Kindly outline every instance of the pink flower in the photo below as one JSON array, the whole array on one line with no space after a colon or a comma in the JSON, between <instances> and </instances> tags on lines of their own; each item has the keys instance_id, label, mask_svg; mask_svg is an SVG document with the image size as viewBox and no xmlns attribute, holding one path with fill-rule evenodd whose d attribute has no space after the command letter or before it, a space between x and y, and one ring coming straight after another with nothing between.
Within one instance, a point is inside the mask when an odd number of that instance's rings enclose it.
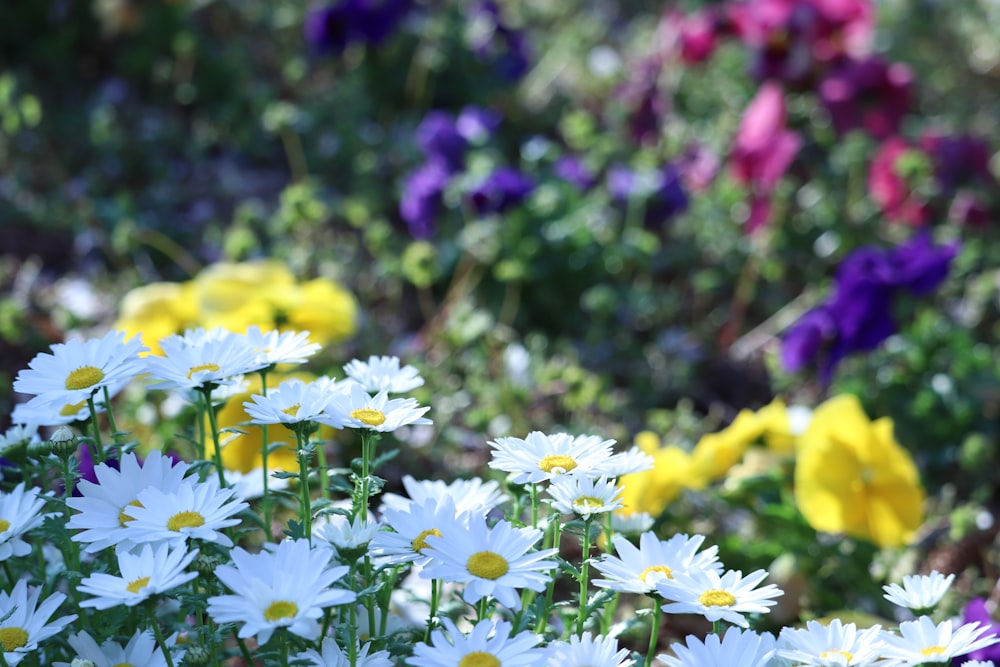
<instances>
[{"instance_id":1,"label":"pink flower","mask_svg":"<svg viewBox=\"0 0 1000 667\"><path fill-rule=\"evenodd\" d=\"M782 88L777 83L768 82L763 85L745 110L730 153L730 163L733 175L737 182L748 186L751 191L751 215L746 225L749 232L767 224L770 217L770 198L777 185L797 154L802 142L799 134L786 128L787 115Z\"/></svg>"},{"instance_id":2,"label":"pink flower","mask_svg":"<svg viewBox=\"0 0 1000 667\"><path fill-rule=\"evenodd\" d=\"M847 60L838 65L820 84L819 95L830 115L834 127L840 135L854 129L863 129L876 139L884 139L898 132L903 117L909 110L912 75L908 67L900 63L889 64L878 58L873 57L862 60Z\"/></svg>"},{"instance_id":3,"label":"pink flower","mask_svg":"<svg viewBox=\"0 0 1000 667\"><path fill-rule=\"evenodd\" d=\"M917 226L926 223L930 213L928 203L918 191L917 184L921 179L921 172L925 172L929 177L930 167L929 156L910 144L903 138L896 136L885 140L872 160L868 177L868 186L869 194L882 211L888 221Z\"/></svg>"}]
</instances>

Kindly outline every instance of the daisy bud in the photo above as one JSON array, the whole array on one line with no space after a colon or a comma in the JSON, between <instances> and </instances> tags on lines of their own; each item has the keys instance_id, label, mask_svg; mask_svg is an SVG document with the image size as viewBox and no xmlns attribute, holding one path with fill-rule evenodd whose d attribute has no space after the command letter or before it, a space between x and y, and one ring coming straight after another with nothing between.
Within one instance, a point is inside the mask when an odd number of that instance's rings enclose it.
<instances>
[{"instance_id":1,"label":"daisy bud","mask_svg":"<svg viewBox=\"0 0 1000 667\"><path fill-rule=\"evenodd\" d=\"M185 647L184 664L193 666L208 665L211 661L212 656L209 650L202 646L188 645Z\"/></svg>"},{"instance_id":2,"label":"daisy bud","mask_svg":"<svg viewBox=\"0 0 1000 667\"><path fill-rule=\"evenodd\" d=\"M194 560L191 566L193 570L201 574L208 575L214 573L215 569L227 561L217 556L204 553L200 553ZM190 654L187 658L190 659Z\"/></svg>"},{"instance_id":3,"label":"daisy bud","mask_svg":"<svg viewBox=\"0 0 1000 667\"><path fill-rule=\"evenodd\" d=\"M89 660L76 658L70 663L70 667L96 667L95 663Z\"/></svg>"},{"instance_id":4,"label":"daisy bud","mask_svg":"<svg viewBox=\"0 0 1000 667\"><path fill-rule=\"evenodd\" d=\"M60 456L67 456L75 452L77 448L78 439L73 430L69 427L64 425L59 427L53 434L48 443L50 451Z\"/></svg>"}]
</instances>

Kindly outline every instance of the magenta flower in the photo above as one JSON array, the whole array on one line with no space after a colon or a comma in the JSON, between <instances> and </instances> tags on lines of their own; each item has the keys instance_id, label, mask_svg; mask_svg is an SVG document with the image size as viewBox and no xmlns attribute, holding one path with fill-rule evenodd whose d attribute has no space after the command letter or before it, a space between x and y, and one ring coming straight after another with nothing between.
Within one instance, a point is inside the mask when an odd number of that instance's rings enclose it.
<instances>
[{"instance_id":1,"label":"magenta flower","mask_svg":"<svg viewBox=\"0 0 1000 667\"><path fill-rule=\"evenodd\" d=\"M929 206L919 186L927 175L921 172L929 172L930 163L927 155L900 137L891 137L883 142L871 162L868 177L868 189L870 197L879 207L888 221L918 226L927 222L930 212Z\"/></svg>"},{"instance_id":2,"label":"magenta flower","mask_svg":"<svg viewBox=\"0 0 1000 667\"><path fill-rule=\"evenodd\" d=\"M992 634L1000 636L1000 624L993 617L987 608L986 599L977 597L972 599L966 606L963 612L963 623L970 623L977 622L990 627ZM959 657L954 660L953 664L958 665L971 660L1000 662L1000 644L994 644Z\"/></svg>"},{"instance_id":3,"label":"magenta flower","mask_svg":"<svg viewBox=\"0 0 1000 667\"><path fill-rule=\"evenodd\" d=\"M769 222L771 195L797 154L802 142L798 133L787 129L786 122L787 116L783 92L779 84L766 82L745 110L730 152L730 164L734 178L738 183L748 186L751 192L751 213L746 229L751 232Z\"/></svg>"},{"instance_id":4,"label":"magenta flower","mask_svg":"<svg viewBox=\"0 0 1000 667\"><path fill-rule=\"evenodd\" d=\"M819 85L819 95L830 116L835 129L840 135L855 129L863 129L876 139L884 139L898 132L903 117L909 110L912 75L908 67L900 63L889 64L875 57L862 60L845 60L833 69Z\"/></svg>"}]
</instances>

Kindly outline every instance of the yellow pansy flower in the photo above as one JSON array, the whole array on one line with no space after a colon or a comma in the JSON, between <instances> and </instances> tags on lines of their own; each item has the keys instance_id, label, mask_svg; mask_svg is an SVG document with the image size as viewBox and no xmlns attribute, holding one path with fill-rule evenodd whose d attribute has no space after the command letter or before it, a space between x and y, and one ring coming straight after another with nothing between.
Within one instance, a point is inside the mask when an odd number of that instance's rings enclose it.
<instances>
[{"instance_id":1,"label":"yellow pansy flower","mask_svg":"<svg viewBox=\"0 0 1000 667\"><path fill-rule=\"evenodd\" d=\"M764 424L757 414L749 410L742 410L728 427L718 432L704 435L695 446L691 454L693 476L690 481L689 486L696 489L704 488L708 484L726 475L733 466L740 461L748 448L763 436Z\"/></svg>"},{"instance_id":2,"label":"yellow pansy flower","mask_svg":"<svg viewBox=\"0 0 1000 667\"><path fill-rule=\"evenodd\" d=\"M913 459L894 439L892 419L886 418L870 421L854 395L840 395L829 400L817 408L809 426L800 438L795 473L795 499L800 511L809 524L818 531L844 534L869 540L884 548L908 544L923 521L925 497Z\"/></svg>"},{"instance_id":3,"label":"yellow pansy flower","mask_svg":"<svg viewBox=\"0 0 1000 667\"><path fill-rule=\"evenodd\" d=\"M198 320L200 311L194 283L183 283L157 282L133 289L125 295L121 305L119 318L114 328L126 332L128 339L135 335L140 335L144 344L155 354L160 354L159 341L169 335L182 332L187 328L195 325Z\"/></svg>"},{"instance_id":4,"label":"yellow pansy flower","mask_svg":"<svg viewBox=\"0 0 1000 667\"><path fill-rule=\"evenodd\" d=\"M654 517L661 515L668 504L674 500L686 486L691 474L691 463L689 454L677 446L661 447L660 439L656 434L649 431L643 431L636 436L635 443L641 450L653 457L655 465L651 470L625 475L619 479L619 485L623 487L622 500L623 508L617 512L622 515L628 515L645 512Z\"/></svg>"}]
</instances>

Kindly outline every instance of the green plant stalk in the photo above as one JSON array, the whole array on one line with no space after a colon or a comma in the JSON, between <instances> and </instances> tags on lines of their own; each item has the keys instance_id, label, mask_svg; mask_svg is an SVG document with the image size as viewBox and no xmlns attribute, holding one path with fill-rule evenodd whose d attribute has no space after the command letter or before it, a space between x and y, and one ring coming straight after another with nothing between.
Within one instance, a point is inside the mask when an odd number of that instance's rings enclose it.
<instances>
[{"instance_id":1,"label":"green plant stalk","mask_svg":"<svg viewBox=\"0 0 1000 667\"><path fill-rule=\"evenodd\" d=\"M539 511L538 488L538 484L534 483L531 483L530 491L531 499L532 527L537 528L538 526Z\"/></svg>"},{"instance_id":2,"label":"green plant stalk","mask_svg":"<svg viewBox=\"0 0 1000 667\"><path fill-rule=\"evenodd\" d=\"M107 385L102 388L104 400L103 405L104 405L109 422L109 426L116 445L119 444L118 429L113 413L111 404L110 394Z\"/></svg>"},{"instance_id":3,"label":"green plant stalk","mask_svg":"<svg viewBox=\"0 0 1000 667\"><path fill-rule=\"evenodd\" d=\"M591 545L590 532L593 517L589 515L584 518L584 531L582 545L582 558L580 574L580 583L579 606L577 617L576 630L577 636L582 634L586 618L587 595L589 580L589 554Z\"/></svg>"},{"instance_id":4,"label":"green plant stalk","mask_svg":"<svg viewBox=\"0 0 1000 667\"><path fill-rule=\"evenodd\" d=\"M546 590L546 598L545 611L536 620L535 633L539 634L543 633L547 623L548 617L553 607L554 591L556 580L556 576L552 576L549 581ZM552 540L550 546L559 549L561 541L561 522L557 519L552 522Z\"/></svg>"},{"instance_id":5,"label":"green plant stalk","mask_svg":"<svg viewBox=\"0 0 1000 667\"><path fill-rule=\"evenodd\" d=\"M231 630L236 641L244 660L248 666L254 665L253 658L244 640L240 638L235 627ZM218 652L213 652L213 662L217 661Z\"/></svg>"},{"instance_id":6,"label":"green plant stalk","mask_svg":"<svg viewBox=\"0 0 1000 667\"><path fill-rule=\"evenodd\" d=\"M206 385L201 388L202 395L204 399L205 408L209 418L210 427L214 448L213 457L219 480L220 488L227 488L222 460L219 432L217 419L211 397L211 385Z\"/></svg>"},{"instance_id":7,"label":"green plant stalk","mask_svg":"<svg viewBox=\"0 0 1000 667\"><path fill-rule=\"evenodd\" d=\"M95 464L100 463L104 461L104 450L100 432L95 403L92 394L87 399L87 403L90 415L90 420L94 437L94 458Z\"/></svg>"},{"instance_id":8,"label":"green plant stalk","mask_svg":"<svg viewBox=\"0 0 1000 667\"><path fill-rule=\"evenodd\" d=\"M173 660L157 619L155 611L155 602L152 597L147 604L147 609L149 617L153 630L156 641L161 650L168 667L174 667Z\"/></svg>"},{"instance_id":9,"label":"green plant stalk","mask_svg":"<svg viewBox=\"0 0 1000 667\"><path fill-rule=\"evenodd\" d=\"M264 522L266 541L273 541L274 537L271 528L271 499L269 495L269 470L268 466L269 444L269 425L265 423L260 425L262 436L262 458L263 494L261 504L264 516ZM262 396L267 397L267 368L260 370L261 386Z\"/></svg>"},{"instance_id":10,"label":"green plant stalk","mask_svg":"<svg viewBox=\"0 0 1000 667\"><path fill-rule=\"evenodd\" d=\"M311 502L308 483L309 461L305 453L309 439L303 428L298 428L295 430L298 449L300 500L300 511L303 524L303 529L311 547L312 542L311 537Z\"/></svg>"},{"instance_id":11,"label":"green plant stalk","mask_svg":"<svg viewBox=\"0 0 1000 667\"><path fill-rule=\"evenodd\" d=\"M647 667L651 666L655 657L662 614L662 608L659 600L654 597L650 596L653 600L653 612L650 631L650 635L647 653L645 663Z\"/></svg>"},{"instance_id":12,"label":"green plant stalk","mask_svg":"<svg viewBox=\"0 0 1000 667\"><path fill-rule=\"evenodd\" d=\"M431 590L430 611L427 625L425 632L424 642L430 645L430 636L434 625L434 621L440 600L443 584L442 580L434 578L431 582L432 585Z\"/></svg>"},{"instance_id":13,"label":"green plant stalk","mask_svg":"<svg viewBox=\"0 0 1000 667\"><path fill-rule=\"evenodd\" d=\"M370 594L365 597L364 603L367 611L369 626L369 633L375 637L376 622L375 615L375 603L374 596ZM365 588L370 588L374 583L371 559L370 555L366 553L364 557L364 566Z\"/></svg>"},{"instance_id":14,"label":"green plant stalk","mask_svg":"<svg viewBox=\"0 0 1000 667\"><path fill-rule=\"evenodd\" d=\"M356 507L353 508L353 514L355 519L359 518L363 516L367 516L369 496L369 484L370 468L373 460L374 448L372 435L368 429L361 430L362 448L362 470L360 482L360 493Z\"/></svg>"},{"instance_id":15,"label":"green plant stalk","mask_svg":"<svg viewBox=\"0 0 1000 667\"><path fill-rule=\"evenodd\" d=\"M326 500L330 500L331 496L329 487L328 474L328 463L325 448L322 444L318 444L316 449L319 461L319 477L321 497Z\"/></svg>"}]
</instances>

